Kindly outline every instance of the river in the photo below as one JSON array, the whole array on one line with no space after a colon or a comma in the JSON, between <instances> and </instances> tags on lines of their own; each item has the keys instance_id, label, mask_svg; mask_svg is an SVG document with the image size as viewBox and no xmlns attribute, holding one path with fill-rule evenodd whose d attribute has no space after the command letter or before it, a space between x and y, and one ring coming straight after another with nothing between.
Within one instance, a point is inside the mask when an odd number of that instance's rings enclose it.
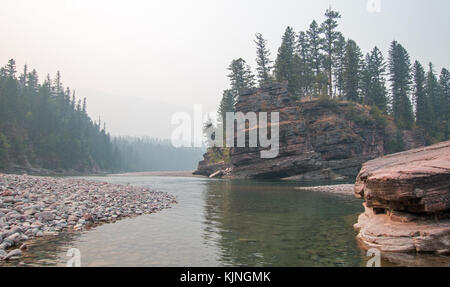
<instances>
[{"instance_id":1,"label":"river","mask_svg":"<svg viewBox=\"0 0 450 287\"><path fill-rule=\"evenodd\" d=\"M238 181L216 180L188 177L136 176L108 176L106 177L91 177L87 179L150 187L155 190L168 192L176 196L178 203L171 208L152 214L121 220L114 223L101 225L80 233L63 233L58 236L34 242L21 260L21 265L40 266L65 266L68 259L67 250L74 247L80 250L81 266L364 266L368 259L358 247L352 226L363 209L361 200L345 195L296 190L298 183L254 181Z\"/></svg>"}]
</instances>

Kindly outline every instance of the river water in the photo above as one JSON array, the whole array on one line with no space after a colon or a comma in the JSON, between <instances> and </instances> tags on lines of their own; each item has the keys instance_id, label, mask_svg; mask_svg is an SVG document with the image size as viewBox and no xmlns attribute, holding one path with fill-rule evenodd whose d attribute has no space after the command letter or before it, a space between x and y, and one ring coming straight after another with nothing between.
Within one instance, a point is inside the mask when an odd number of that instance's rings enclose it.
<instances>
[{"instance_id":1,"label":"river water","mask_svg":"<svg viewBox=\"0 0 450 287\"><path fill-rule=\"evenodd\" d=\"M142 186L146 186L156 190L169 192L177 197L178 203L171 208L152 214L121 220L114 223L101 225L81 233L63 233L56 237L38 241L32 244L19 264L24 265L65 266L68 259L67 250L74 247L81 251L81 266L364 266L369 258L358 247L352 226L363 209L362 201L346 195L295 190L299 183L213 180L200 178L168 177L137 177L109 176L87 179Z\"/></svg>"}]
</instances>

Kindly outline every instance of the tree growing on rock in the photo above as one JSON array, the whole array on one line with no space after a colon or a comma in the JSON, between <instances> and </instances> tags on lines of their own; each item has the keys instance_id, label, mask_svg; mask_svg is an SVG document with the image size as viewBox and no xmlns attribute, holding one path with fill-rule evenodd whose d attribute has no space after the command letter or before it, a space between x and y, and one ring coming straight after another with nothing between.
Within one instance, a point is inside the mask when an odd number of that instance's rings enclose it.
<instances>
[{"instance_id":1,"label":"tree growing on rock","mask_svg":"<svg viewBox=\"0 0 450 287\"><path fill-rule=\"evenodd\" d=\"M344 79L343 80L344 66L345 52L346 46L346 42L345 37L341 34L343 33L338 33L338 37L335 43L334 50L335 50L333 62L334 76L335 86L335 94L339 96L342 96Z\"/></svg>"},{"instance_id":2,"label":"tree growing on rock","mask_svg":"<svg viewBox=\"0 0 450 287\"><path fill-rule=\"evenodd\" d=\"M291 92L296 92L297 82L296 84L295 65L296 35L292 28L288 26L282 38L282 42L280 47L278 50L278 54L275 63L275 74L276 80L280 82L288 80L288 86Z\"/></svg>"},{"instance_id":3,"label":"tree growing on rock","mask_svg":"<svg viewBox=\"0 0 450 287\"><path fill-rule=\"evenodd\" d=\"M321 49L324 51L325 55L323 63L328 77L328 88L329 98L333 97L333 75L332 71L333 65L333 61L335 53L336 48L336 44L339 39L340 34L337 30L338 25L337 20L341 18L340 13L329 8L325 14L326 19L321 25L320 29L323 33L324 37L321 44Z\"/></svg>"},{"instance_id":4,"label":"tree growing on rock","mask_svg":"<svg viewBox=\"0 0 450 287\"><path fill-rule=\"evenodd\" d=\"M257 49L257 56L256 60L257 66L257 73L258 81L260 86L271 82L272 78L271 74L272 66L271 66L273 61L270 58L270 52L267 46L267 42L260 33L257 33L255 42Z\"/></svg>"},{"instance_id":5,"label":"tree growing on rock","mask_svg":"<svg viewBox=\"0 0 450 287\"><path fill-rule=\"evenodd\" d=\"M447 69L443 68L440 75L439 82L441 97L440 95L441 102L442 102L440 106L442 110L442 125L444 140L449 140L450 128L450 73Z\"/></svg>"},{"instance_id":6,"label":"tree growing on rock","mask_svg":"<svg viewBox=\"0 0 450 287\"><path fill-rule=\"evenodd\" d=\"M425 72L423 66L416 60L413 67L414 81L414 85L413 98L416 108L416 125L424 129L430 126L431 118L431 109L430 111L431 106L429 100L425 91Z\"/></svg>"},{"instance_id":7,"label":"tree growing on rock","mask_svg":"<svg viewBox=\"0 0 450 287\"><path fill-rule=\"evenodd\" d=\"M231 86L231 90L236 101L237 100L240 90L247 88L253 88L255 84L254 80L254 76L251 71L250 65L247 65L246 61L241 58L232 61L228 69L230 72L229 76Z\"/></svg>"},{"instance_id":8,"label":"tree growing on rock","mask_svg":"<svg viewBox=\"0 0 450 287\"><path fill-rule=\"evenodd\" d=\"M412 81L411 70L411 64L409 55L404 47L396 41L392 41L389 53L389 79L391 83L392 109L392 113L397 125L401 128L410 129L414 123L414 119L411 101L410 102L409 96Z\"/></svg>"},{"instance_id":9,"label":"tree growing on rock","mask_svg":"<svg viewBox=\"0 0 450 287\"><path fill-rule=\"evenodd\" d=\"M344 99L356 102L361 102L360 92L361 84L361 73L363 65L362 58L362 53L356 42L352 40L348 40L346 46L344 59L343 70L343 89Z\"/></svg>"},{"instance_id":10,"label":"tree growing on rock","mask_svg":"<svg viewBox=\"0 0 450 287\"><path fill-rule=\"evenodd\" d=\"M365 71L363 77L365 77L365 87L364 89L365 93L364 98L365 96L364 103L370 105L375 106L379 109L384 113L387 113L387 107L388 101L387 94L385 77L386 71L386 63L382 54L380 50L375 46L371 53L366 55L365 67Z\"/></svg>"},{"instance_id":11,"label":"tree growing on rock","mask_svg":"<svg viewBox=\"0 0 450 287\"><path fill-rule=\"evenodd\" d=\"M429 69L426 75L425 88L425 93L431 107L429 110L430 121L429 122L429 126L426 127L429 134L434 138L439 138L439 133L440 129L439 129L442 119L442 115L440 114L442 110L440 106L441 102L440 97L440 93L438 81L434 71L433 63L429 63Z\"/></svg>"}]
</instances>

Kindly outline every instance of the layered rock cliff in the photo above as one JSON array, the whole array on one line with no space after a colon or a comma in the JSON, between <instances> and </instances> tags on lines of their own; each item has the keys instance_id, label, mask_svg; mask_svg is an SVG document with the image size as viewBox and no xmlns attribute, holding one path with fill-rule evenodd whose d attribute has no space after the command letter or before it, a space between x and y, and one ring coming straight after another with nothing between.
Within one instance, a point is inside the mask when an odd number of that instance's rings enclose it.
<instances>
[{"instance_id":1,"label":"layered rock cliff","mask_svg":"<svg viewBox=\"0 0 450 287\"><path fill-rule=\"evenodd\" d=\"M376 248L386 252L434 252L450 254L450 140L433 146L416 149L379 158L368 162L364 164L358 176L355 186L355 196L365 199L365 211L359 218L355 228L359 233L358 238L363 248Z\"/></svg>"},{"instance_id":2,"label":"layered rock cliff","mask_svg":"<svg viewBox=\"0 0 450 287\"><path fill-rule=\"evenodd\" d=\"M279 153L277 157L272 159L263 159L260 152L264 148L230 148L230 163L226 164L226 168L231 168L231 177L236 178L251 179L264 178L296 180L313 180L354 178L365 161L387 154L387 142L386 130L391 133L400 134L402 139L407 135L408 140L401 143L407 148L413 148L421 144L412 133L399 132L392 121L368 108L355 103L325 99L309 99L297 100L288 92L286 84L274 83L261 88L242 91L236 106L236 111L245 113L252 112L279 112ZM214 166L218 162L210 162L211 149L205 156L205 160L200 162L197 174L209 175L223 166Z\"/></svg>"}]
</instances>

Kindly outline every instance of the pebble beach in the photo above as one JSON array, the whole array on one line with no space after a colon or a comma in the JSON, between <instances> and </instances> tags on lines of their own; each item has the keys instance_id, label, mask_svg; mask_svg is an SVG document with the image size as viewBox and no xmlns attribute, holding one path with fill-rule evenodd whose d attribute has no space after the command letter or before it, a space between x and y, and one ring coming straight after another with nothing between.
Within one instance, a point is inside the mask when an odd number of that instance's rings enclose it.
<instances>
[{"instance_id":1,"label":"pebble beach","mask_svg":"<svg viewBox=\"0 0 450 287\"><path fill-rule=\"evenodd\" d=\"M124 218L153 213L172 206L176 201L175 197L167 193L154 191L147 188L78 179L70 179L46 177L39 177L24 175L14 175L0 174L0 261L20 258L23 252L28 248L26 242L31 239L48 236L55 236L64 231L80 231L88 226L115 221Z\"/></svg>"}]
</instances>

